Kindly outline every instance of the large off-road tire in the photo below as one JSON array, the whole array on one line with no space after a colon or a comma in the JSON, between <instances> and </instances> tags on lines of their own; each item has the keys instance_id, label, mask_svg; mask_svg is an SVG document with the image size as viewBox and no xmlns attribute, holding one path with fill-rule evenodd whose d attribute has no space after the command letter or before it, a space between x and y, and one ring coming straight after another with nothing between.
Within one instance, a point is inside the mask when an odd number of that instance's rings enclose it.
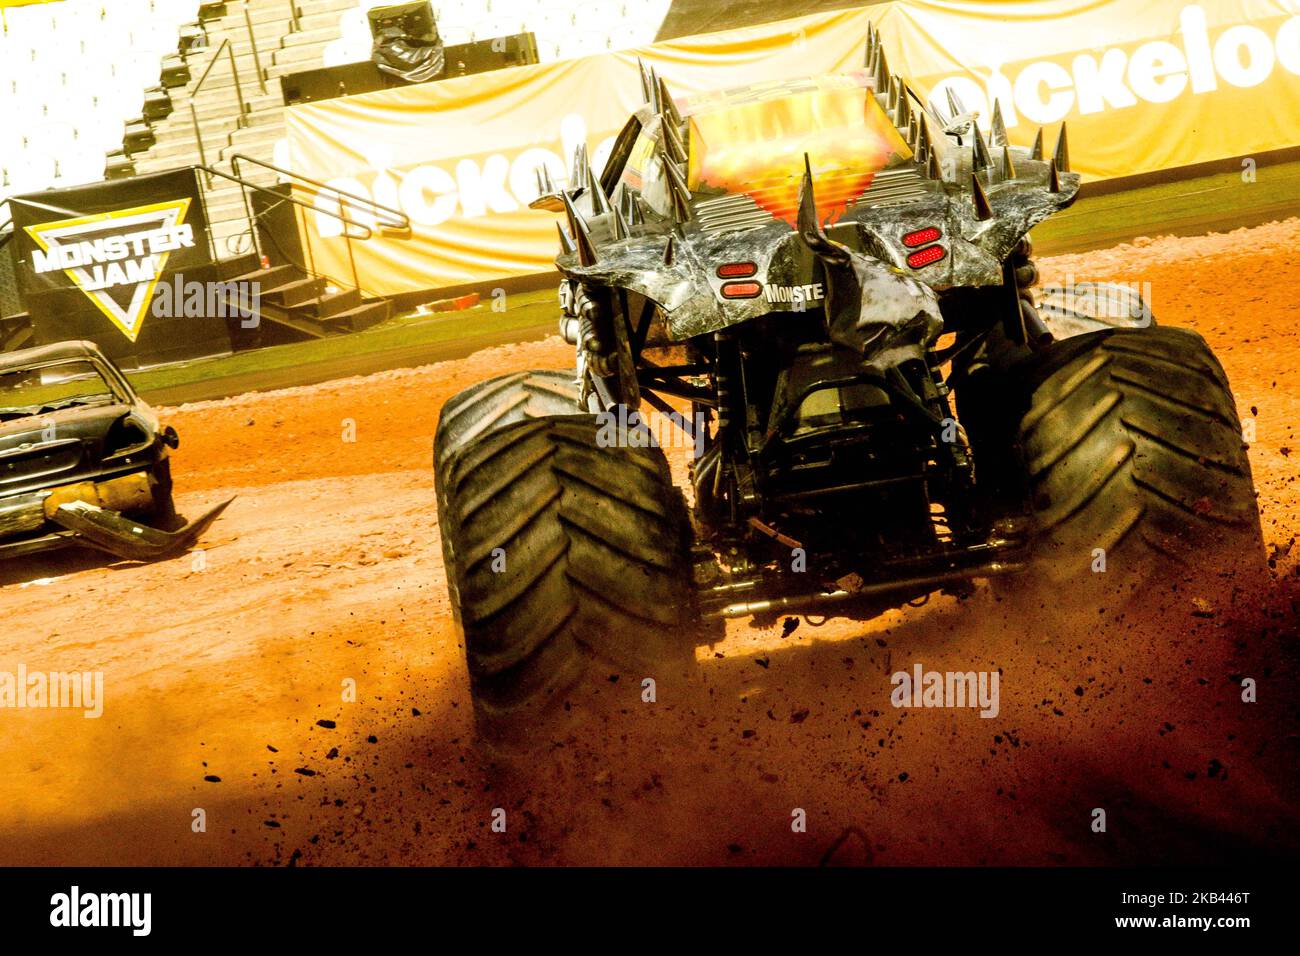
<instances>
[{"instance_id":1,"label":"large off-road tire","mask_svg":"<svg viewBox=\"0 0 1300 956\"><path fill-rule=\"evenodd\" d=\"M442 406L435 437L433 459L438 510L443 511L443 477L448 459L462 447L495 430L519 422L542 417L584 413L578 404L578 391L575 372L571 370L530 370L503 375L481 382L455 395ZM444 534L443 542L444 558L449 568L446 538Z\"/></svg>"},{"instance_id":2,"label":"large off-road tire","mask_svg":"<svg viewBox=\"0 0 1300 956\"><path fill-rule=\"evenodd\" d=\"M463 636L474 707L480 731L491 742L514 745L543 739L577 683L596 667L585 688L604 687L607 694L618 693L609 676L621 673L623 693L636 693L643 677L663 678L683 672L693 658L694 597L690 558L690 526L683 499L673 485L663 453L657 448L600 447L595 415L547 416L497 428L463 443L439 462L440 521L451 602Z\"/></svg>"},{"instance_id":3,"label":"large off-road tire","mask_svg":"<svg viewBox=\"0 0 1300 956\"><path fill-rule=\"evenodd\" d=\"M1265 556L1252 479L1236 408L1224 371L1202 338L1188 329L1152 327L1089 333L1054 344L1017 369L1000 396L1004 411L1018 417L1014 432L1018 460L1031 505L1032 561L1027 575L1004 579L1002 590L1026 595L1048 609L1097 613L1099 608L1116 609L1135 597L1155 607L1233 599L1234 590L1258 586ZM982 428L986 449L991 430ZM996 413L985 404L982 416Z\"/></svg>"},{"instance_id":4,"label":"large off-road tire","mask_svg":"<svg viewBox=\"0 0 1300 956\"><path fill-rule=\"evenodd\" d=\"M435 466L461 446L491 431L519 421L553 415L577 414L586 411L579 406L575 372L571 370L530 370L500 376L480 383L457 394L442 407L435 442Z\"/></svg>"}]
</instances>

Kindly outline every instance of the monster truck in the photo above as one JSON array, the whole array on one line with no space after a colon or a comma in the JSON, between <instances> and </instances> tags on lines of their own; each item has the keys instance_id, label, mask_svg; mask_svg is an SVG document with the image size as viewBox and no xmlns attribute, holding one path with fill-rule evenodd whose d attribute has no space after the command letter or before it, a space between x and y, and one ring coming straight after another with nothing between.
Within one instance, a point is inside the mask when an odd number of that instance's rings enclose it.
<instances>
[{"instance_id":1,"label":"monster truck","mask_svg":"<svg viewBox=\"0 0 1300 956\"><path fill-rule=\"evenodd\" d=\"M503 375L462 392L443 408L433 454L449 594L463 637L476 712L489 734L527 727L596 661L625 668L690 652L726 618L808 613L865 616L986 578L1008 598L1030 595L1046 613L1123 602L1152 582L1178 583L1199 567L1211 578L1263 560L1259 521L1235 406L1222 368L1197 332L1155 325L1144 302L1122 286L1078 284L1039 296L1029 230L1077 197L1064 124L1049 156L1040 129L1030 148L1012 145L996 105L984 131L955 95L928 104L890 69L873 27L864 70L674 99L663 79L642 66L644 105L627 121L599 175L580 146L563 189L539 168L537 208L559 212L561 334L577 348L575 369ZM650 409L678 423L697 450L689 464L689 509L660 446L636 438L635 418Z\"/></svg>"},{"instance_id":2,"label":"monster truck","mask_svg":"<svg viewBox=\"0 0 1300 956\"><path fill-rule=\"evenodd\" d=\"M123 374L92 342L71 341L0 354L0 560L75 545L92 547L122 558L145 560L164 556L190 545L230 502L218 506L180 528L173 504L169 452L180 442L174 429L161 426L154 412L136 394Z\"/></svg>"}]
</instances>

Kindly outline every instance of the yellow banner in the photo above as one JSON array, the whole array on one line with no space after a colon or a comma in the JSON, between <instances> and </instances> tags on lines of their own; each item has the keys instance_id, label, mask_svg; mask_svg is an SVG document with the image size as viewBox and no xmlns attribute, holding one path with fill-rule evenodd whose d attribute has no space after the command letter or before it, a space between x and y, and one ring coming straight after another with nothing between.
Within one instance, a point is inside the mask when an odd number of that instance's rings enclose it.
<instances>
[{"instance_id":1,"label":"yellow banner","mask_svg":"<svg viewBox=\"0 0 1300 956\"><path fill-rule=\"evenodd\" d=\"M1300 142L1300 11L1295 0L1039 0L1030 3L969 0L898 0L892 3L753 26L586 58L524 67L291 107L287 112L292 169L406 213L414 225L412 237L351 240L357 273L366 291L389 295L542 272L551 268L556 250L554 215L526 208L536 194L534 168L544 162L557 182L563 182L575 146L583 141L600 169L618 131L641 100L637 58L656 68L674 93L691 94L762 81L860 68L868 20L881 30L891 70L943 104L950 87L987 128L993 100L999 102L1012 142L1028 146L1040 124L1050 145L1060 121L1070 125L1071 167L1088 179L1111 178L1286 147ZM352 274L342 224L319 210L304 216L304 235L317 271L349 284Z\"/></svg>"}]
</instances>

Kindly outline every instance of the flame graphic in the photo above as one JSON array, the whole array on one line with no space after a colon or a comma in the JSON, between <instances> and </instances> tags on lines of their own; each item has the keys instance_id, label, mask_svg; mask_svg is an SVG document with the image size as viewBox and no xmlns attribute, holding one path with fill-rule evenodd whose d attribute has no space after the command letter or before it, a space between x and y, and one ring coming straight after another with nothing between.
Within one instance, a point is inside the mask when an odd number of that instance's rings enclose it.
<instances>
[{"instance_id":1,"label":"flame graphic","mask_svg":"<svg viewBox=\"0 0 1300 956\"><path fill-rule=\"evenodd\" d=\"M823 222L839 219L849 202L866 190L875 174L897 159L911 159L911 150L869 90L853 77L825 77L801 82L796 86L778 85L758 94L753 89L714 101L690 116L689 189L711 188L750 195L759 206L776 217L795 225L804 153L808 154L813 172L819 219Z\"/></svg>"}]
</instances>

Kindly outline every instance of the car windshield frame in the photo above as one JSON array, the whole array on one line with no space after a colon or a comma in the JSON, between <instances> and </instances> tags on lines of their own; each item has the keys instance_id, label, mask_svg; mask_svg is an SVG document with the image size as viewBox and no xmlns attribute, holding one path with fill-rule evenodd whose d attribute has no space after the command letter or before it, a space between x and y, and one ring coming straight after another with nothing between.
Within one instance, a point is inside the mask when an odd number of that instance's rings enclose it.
<instances>
[{"instance_id":1,"label":"car windshield frame","mask_svg":"<svg viewBox=\"0 0 1300 956\"><path fill-rule=\"evenodd\" d=\"M124 384L91 354L48 359L14 367L0 368L0 421L18 419L74 407L97 407L116 404L130 405L133 399ZM10 398L20 398L24 387L34 391L56 387L60 384L76 381L90 381L93 376L81 373L89 371L103 388L74 393L38 403L13 404ZM18 387L12 393L1 384L9 376L44 372L64 366L79 366L78 372L69 377L47 382L43 373L41 383Z\"/></svg>"}]
</instances>

